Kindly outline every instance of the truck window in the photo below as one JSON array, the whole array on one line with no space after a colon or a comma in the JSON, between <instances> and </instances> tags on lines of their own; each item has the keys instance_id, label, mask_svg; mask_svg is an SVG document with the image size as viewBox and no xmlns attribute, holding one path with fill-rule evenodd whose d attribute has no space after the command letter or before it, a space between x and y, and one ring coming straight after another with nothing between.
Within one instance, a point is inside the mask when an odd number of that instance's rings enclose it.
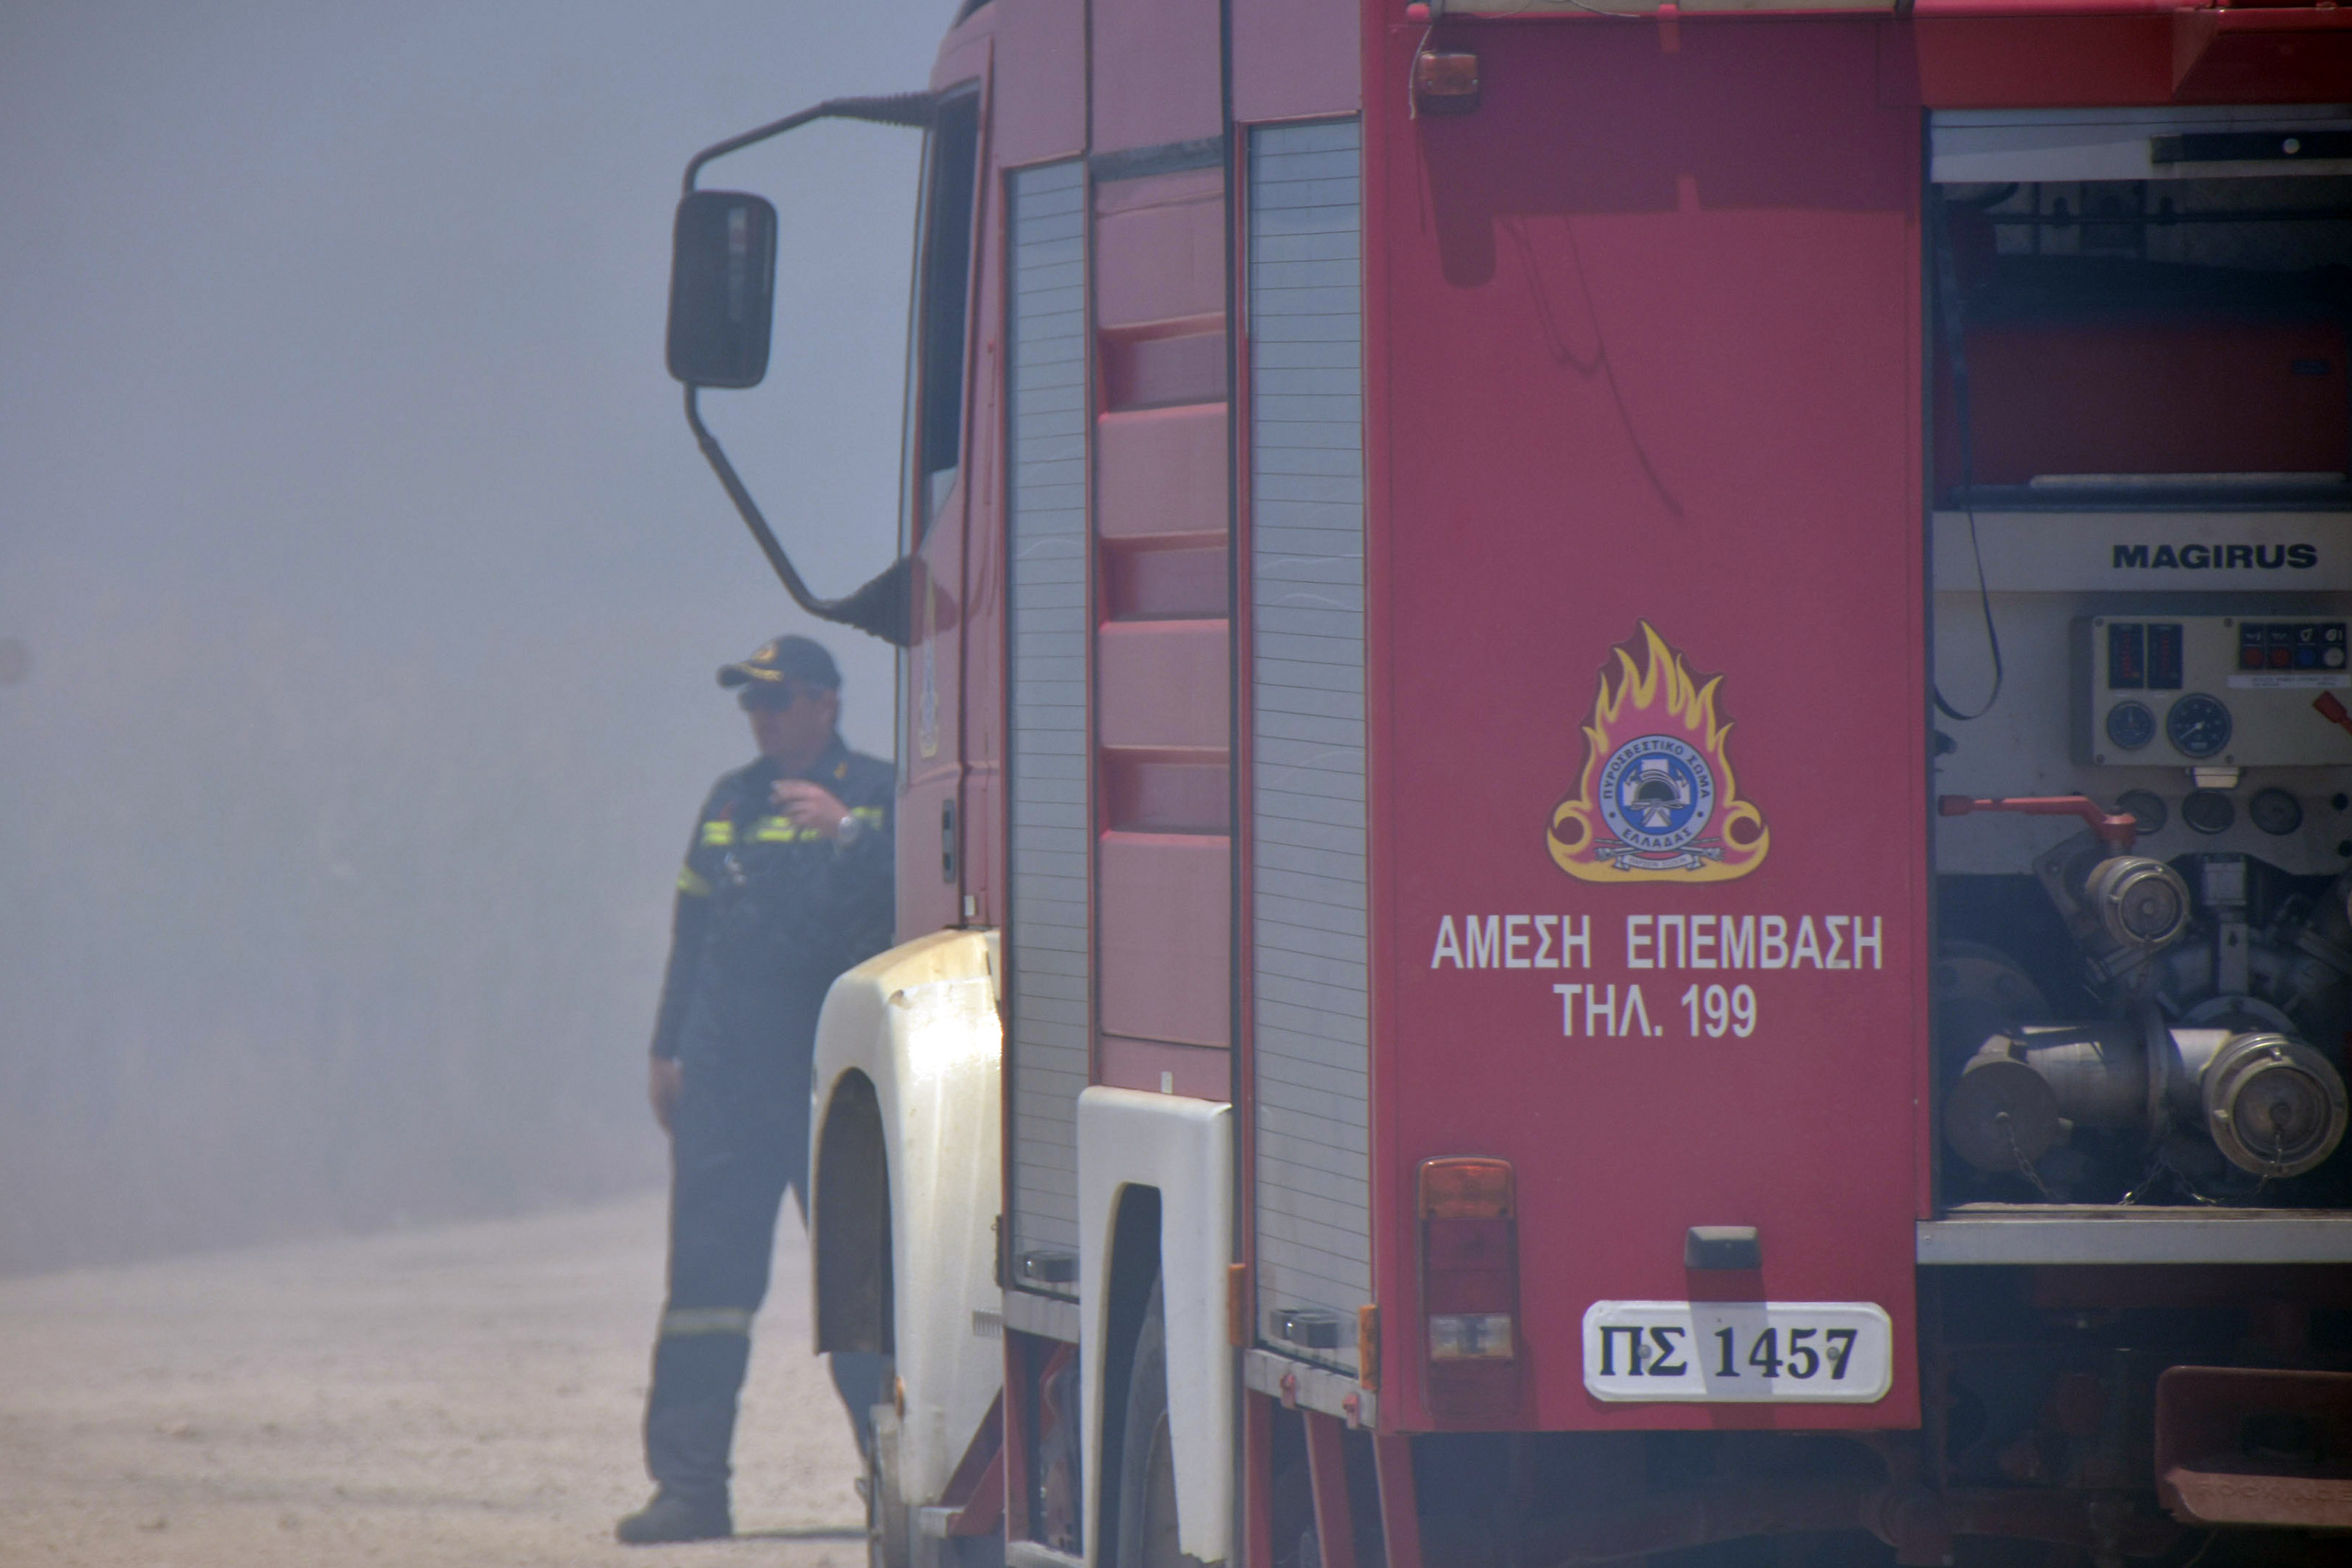
<instances>
[{"instance_id":1,"label":"truck window","mask_svg":"<svg viewBox=\"0 0 2352 1568\"><path fill-rule=\"evenodd\" d=\"M979 95L974 90L948 100L940 110L928 163L923 206L925 233L917 302L919 331L916 454L921 510L916 527L922 533L953 481L960 465L964 366L979 121Z\"/></svg>"}]
</instances>

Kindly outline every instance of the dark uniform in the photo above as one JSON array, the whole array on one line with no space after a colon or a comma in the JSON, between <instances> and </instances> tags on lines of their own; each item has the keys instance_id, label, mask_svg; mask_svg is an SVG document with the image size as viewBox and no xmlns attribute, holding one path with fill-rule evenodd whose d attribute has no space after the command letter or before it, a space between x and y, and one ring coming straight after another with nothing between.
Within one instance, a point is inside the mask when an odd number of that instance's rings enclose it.
<instances>
[{"instance_id":1,"label":"dark uniform","mask_svg":"<svg viewBox=\"0 0 2352 1568\"><path fill-rule=\"evenodd\" d=\"M836 738L811 768L790 774L764 757L719 779L699 816L678 882L672 947L652 1052L682 1062L684 1077L674 1115L668 1291L655 1354L645 1429L648 1470L664 1493L724 1506L737 1403L748 1359L750 1324L768 1289L781 1195L791 1186L806 1217L813 1053L817 1018L829 984L840 973L888 946L893 933L892 766L850 751ZM771 785L788 776L815 783L839 799L859 824L847 844L796 826L771 803ZM835 1355L834 1378L862 1434L867 1412L881 1394L879 1357Z\"/></svg>"}]
</instances>

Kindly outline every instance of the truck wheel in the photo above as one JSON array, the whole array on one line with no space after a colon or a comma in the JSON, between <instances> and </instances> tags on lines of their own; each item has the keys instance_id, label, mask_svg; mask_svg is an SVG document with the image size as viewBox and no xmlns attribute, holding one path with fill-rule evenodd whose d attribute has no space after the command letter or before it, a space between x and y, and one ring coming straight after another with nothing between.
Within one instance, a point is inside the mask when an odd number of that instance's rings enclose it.
<instances>
[{"instance_id":1,"label":"truck wheel","mask_svg":"<svg viewBox=\"0 0 2352 1568\"><path fill-rule=\"evenodd\" d=\"M866 1471L862 1488L866 1500L869 1568L910 1568L910 1516L901 1494L898 1458L899 1418L893 1404L882 1404L872 1407L872 1443L866 1457Z\"/></svg>"},{"instance_id":2,"label":"truck wheel","mask_svg":"<svg viewBox=\"0 0 2352 1568\"><path fill-rule=\"evenodd\" d=\"M1197 1560L1182 1553L1179 1546L1175 1480L1168 1410L1163 1295L1160 1282L1155 1280L1138 1335L1126 1402L1118 1489L1118 1538L1114 1568L1202 1568Z\"/></svg>"}]
</instances>

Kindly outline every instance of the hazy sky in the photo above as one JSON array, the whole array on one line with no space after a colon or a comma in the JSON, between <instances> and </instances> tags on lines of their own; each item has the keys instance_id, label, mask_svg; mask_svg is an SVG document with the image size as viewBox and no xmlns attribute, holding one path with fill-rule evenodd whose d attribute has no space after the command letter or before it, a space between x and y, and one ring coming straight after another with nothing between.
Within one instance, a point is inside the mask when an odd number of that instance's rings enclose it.
<instances>
[{"instance_id":1,"label":"hazy sky","mask_svg":"<svg viewBox=\"0 0 2352 1568\"><path fill-rule=\"evenodd\" d=\"M31 1171L0 1110L0 1268L17 1221L16 1265L58 1255L27 1203L108 1212L106 1141L175 1124L152 1064L217 1084L207 1053L241 1039L256 1082L320 1072L319 1097L250 1114L257 1128L337 1116L369 1100L342 1079L413 1083L413 1053L457 1047L513 1070L520 1119L539 1077L573 1073L585 1120L564 1136L602 1140L629 1114L666 931L669 871L709 778L750 754L741 722L710 675L776 631L801 626L692 446L660 359L669 218L684 159L700 146L826 96L922 86L951 3L787 4L40 4L0 2L0 633L31 647L30 679L0 689L0 1089L78 1099L79 1121L37 1112L60 1164ZM787 235L771 386L709 399L711 415L817 591L842 593L884 565L893 544L915 137L885 128L820 126L709 172L777 198ZM853 743L888 753L891 663L880 646L836 628ZM514 1023L570 1006L569 1039L515 1043ZM653 1171L650 1140L628 1142L606 1173ZM383 1021L431 991L435 1023ZM233 1172L205 1199L250 1205ZM467 1100L462 1060L438 1094ZM331 1073L312 1043L344 1039Z\"/></svg>"},{"instance_id":2,"label":"hazy sky","mask_svg":"<svg viewBox=\"0 0 2352 1568\"><path fill-rule=\"evenodd\" d=\"M920 86L950 7L942 1L827 8L792 4L541 4L10 5L0 13L0 629L40 625L66 594L206 594L236 609L267 604L333 624L350 647L426 647L463 669L473 649L556 630L580 638L581 677L600 674L599 628L653 621L676 638L680 676L783 625L782 604L685 434L660 359L668 218L683 159L699 145L832 93ZM879 128L818 128L733 163L786 202L788 301L780 342L776 389L714 400L729 430L784 436L747 458L819 584L847 584L880 563L894 493L912 136Z\"/></svg>"}]
</instances>

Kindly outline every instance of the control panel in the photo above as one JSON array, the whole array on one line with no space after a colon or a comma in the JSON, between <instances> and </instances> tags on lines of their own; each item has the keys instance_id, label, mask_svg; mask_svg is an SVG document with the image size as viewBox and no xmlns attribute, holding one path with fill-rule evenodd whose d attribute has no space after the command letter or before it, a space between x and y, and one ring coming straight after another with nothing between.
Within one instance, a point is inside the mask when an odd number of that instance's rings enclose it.
<instances>
[{"instance_id":1,"label":"control panel","mask_svg":"<svg viewBox=\"0 0 2352 1568\"><path fill-rule=\"evenodd\" d=\"M2283 617L2153 616L2143 618L2092 617L2074 622L2077 683L2077 760L2105 765L2247 767L2352 764L2352 732L2336 721L2347 705L2327 694L2352 691L2352 668L2347 668L2347 621Z\"/></svg>"}]
</instances>

